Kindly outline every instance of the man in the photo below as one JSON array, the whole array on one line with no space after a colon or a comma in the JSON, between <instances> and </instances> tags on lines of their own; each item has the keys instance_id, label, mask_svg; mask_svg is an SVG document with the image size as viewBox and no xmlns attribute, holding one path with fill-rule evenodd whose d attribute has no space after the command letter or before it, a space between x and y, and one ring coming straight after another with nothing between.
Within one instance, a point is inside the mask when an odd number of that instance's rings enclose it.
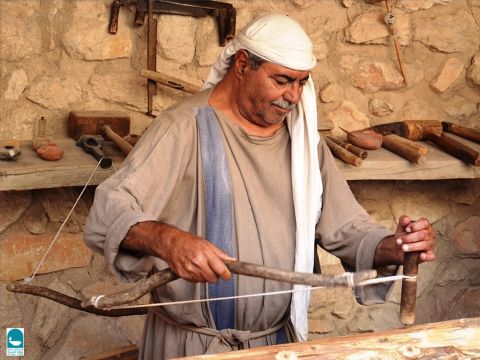
<instances>
[{"instance_id":1,"label":"man","mask_svg":"<svg viewBox=\"0 0 480 360\"><path fill-rule=\"evenodd\" d=\"M348 270L381 269L385 273L394 272L403 261L403 251L421 251L421 261L434 260L434 232L426 219L415 221L403 216L394 235L381 226L369 222L367 214L357 203L323 142L318 139L315 93L309 71L316 65L311 41L297 22L284 15L263 16L249 24L223 51L206 82L207 89L166 110L154 121L118 172L99 186L85 229L85 241L97 251L103 252L112 270L120 277L131 280L169 266L182 278L152 293L154 302L177 301L259 293L292 289L289 284L242 276L231 276L223 261L237 259L281 269L312 272L316 236L323 248L338 256ZM220 352L305 339L308 333L307 325L308 291L299 291L295 293L206 303L194 303L152 308L147 318L140 357L144 359L159 359L198 354ZM383 301L390 286L380 285L357 289L357 297L363 304Z\"/></svg>"}]
</instances>

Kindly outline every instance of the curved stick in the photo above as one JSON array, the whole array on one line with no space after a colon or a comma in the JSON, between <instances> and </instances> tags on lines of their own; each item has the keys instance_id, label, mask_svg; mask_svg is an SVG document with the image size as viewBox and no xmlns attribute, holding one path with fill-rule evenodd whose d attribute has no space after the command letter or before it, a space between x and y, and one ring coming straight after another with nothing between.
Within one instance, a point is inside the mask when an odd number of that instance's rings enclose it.
<instances>
[{"instance_id":1,"label":"curved stick","mask_svg":"<svg viewBox=\"0 0 480 360\"><path fill-rule=\"evenodd\" d=\"M266 279L280 281L295 284L301 284L313 286L335 286L352 287L365 280L375 278L377 274L375 270L365 271L354 273L349 273L338 275L325 275L306 273L293 272L269 268L265 266L236 261L225 262L228 269L233 273L249 276L260 277ZM93 306L99 308L107 309L111 307L128 303L135 300L157 288L171 281L180 278L168 268L154 274L148 278L140 280L131 288L126 291L119 292L114 294L94 296L82 302L82 306Z\"/></svg>"},{"instance_id":2,"label":"curved stick","mask_svg":"<svg viewBox=\"0 0 480 360\"><path fill-rule=\"evenodd\" d=\"M81 300L69 296L47 288L19 283L9 283L6 288L9 292L19 293L43 297L68 307L89 313L103 316L116 317L134 315L143 315L147 313L147 309L143 308L125 309L116 309L108 310L98 309L92 306L86 307L81 307Z\"/></svg>"}]
</instances>

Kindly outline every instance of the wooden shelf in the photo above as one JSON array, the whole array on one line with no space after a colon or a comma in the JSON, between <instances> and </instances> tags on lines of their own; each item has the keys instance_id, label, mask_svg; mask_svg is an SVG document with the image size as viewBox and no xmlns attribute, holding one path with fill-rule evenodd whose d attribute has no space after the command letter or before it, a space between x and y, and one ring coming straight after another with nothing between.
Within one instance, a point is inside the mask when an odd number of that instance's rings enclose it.
<instances>
[{"instance_id":1,"label":"wooden shelf","mask_svg":"<svg viewBox=\"0 0 480 360\"><path fill-rule=\"evenodd\" d=\"M64 157L57 162L50 162L40 159L31 147L31 141L22 141L22 154L16 162L10 162L0 161L0 191L79 186L84 186L96 166L97 162L91 155L87 154L70 139L63 139L56 142L66 151ZM347 180L424 180L470 178L480 178L480 168L465 164L428 143L424 143L429 149L426 163L422 166L411 163L397 155L382 148L374 151L369 151L368 157L359 168L344 163L337 159L338 166L343 172ZM112 143L106 142L104 149L106 155L112 158L117 169L125 157L120 152ZM113 173L113 169L103 169L99 168L91 182L92 185L97 185L107 178ZM480 145L457 137L455 138L480 151Z\"/></svg>"},{"instance_id":2,"label":"wooden shelf","mask_svg":"<svg viewBox=\"0 0 480 360\"><path fill-rule=\"evenodd\" d=\"M17 161L12 162L0 161L0 191L13 190L22 190L48 188L76 186L84 186L88 180L97 164L97 161L90 155L84 152L82 148L76 146L75 141L71 139L62 139L55 142L64 150L65 154L60 160L51 162L40 159L33 149L30 141L22 141L21 146L22 153ZM106 142L103 150L107 156L111 157L117 169L124 157L113 143ZM97 185L107 178L113 173L113 169L103 169L99 167L94 176L90 184Z\"/></svg>"},{"instance_id":3,"label":"wooden shelf","mask_svg":"<svg viewBox=\"0 0 480 360\"><path fill-rule=\"evenodd\" d=\"M426 156L426 163L422 165L414 164L403 158L383 148L369 152L367 159L365 159L360 167L355 167L345 163L336 158L337 164L344 174L347 180L420 180L453 179L480 178L480 167L476 167L465 163L444 152L433 144L426 142L421 143L429 149L429 151ZM480 145L449 133L448 135L480 152Z\"/></svg>"}]
</instances>

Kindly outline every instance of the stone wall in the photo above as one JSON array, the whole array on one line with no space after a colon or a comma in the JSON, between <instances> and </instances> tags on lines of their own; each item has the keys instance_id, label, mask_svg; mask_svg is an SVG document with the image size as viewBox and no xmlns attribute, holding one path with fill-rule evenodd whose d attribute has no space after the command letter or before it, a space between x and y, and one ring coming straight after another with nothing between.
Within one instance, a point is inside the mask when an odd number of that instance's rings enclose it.
<instances>
[{"instance_id":1,"label":"stone wall","mask_svg":"<svg viewBox=\"0 0 480 360\"><path fill-rule=\"evenodd\" d=\"M392 41L383 20L385 13L384 4L372 5L360 0L323 0L243 1L231 1L238 10L237 30L255 16L274 11L286 13L300 21L313 40L318 63L313 75L318 95L319 127L338 132L337 125L354 128L401 119L449 119L468 126L479 126L480 78L480 3L473 0L396 0L396 36L402 48L407 71L408 87L404 86ZM65 119L72 109L125 110L133 120L132 132L141 133L151 120L146 115L146 81L137 74L146 64L146 28L133 26L134 12L121 8L118 34L107 34L110 0L0 0L0 139L32 139L33 121L42 116L47 117L49 137L66 137ZM5 284L31 275L80 190L76 188L0 193L0 323L3 335L5 327L24 326L28 359L74 359L138 341L143 321L141 317L112 319L83 314L42 299L7 293ZM438 259L435 263L422 265L417 315L418 323L480 315L478 304L480 264L480 183L478 179L441 181L351 181L352 190L374 219L393 229L398 216L403 213L431 218L438 235ZM102 258L85 248L81 240L83 226L92 198L91 189L75 211L35 279L36 283L77 297L123 286L109 275ZM168 15L159 17L157 67L159 71L198 85L205 79L210 66L220 51L215 21L211 18L194 18ZM356 304L350 290L317 290L313 295L310 317L311 338L338 335L400 327L398 316L399 290L397 285L387 304L366 307ZM153 111L157 113L186 95L171 89L159 87ZM322 266L325 273L342 271L337 260L322 253ZM0 353L4 353L5 341L0 341Z\"/></svg>"}]
</instances>

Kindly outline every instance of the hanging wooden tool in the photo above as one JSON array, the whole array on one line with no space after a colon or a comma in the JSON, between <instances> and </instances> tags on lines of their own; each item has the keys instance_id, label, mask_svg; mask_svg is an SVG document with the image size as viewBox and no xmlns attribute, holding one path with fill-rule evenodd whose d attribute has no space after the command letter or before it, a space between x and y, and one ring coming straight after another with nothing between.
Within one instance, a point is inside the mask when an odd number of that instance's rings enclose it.
<instances>
[{"instance_id":1,"label":"hanging wooden tool","mask_svg":"<svg viewBox=\"0 0 480 360\"><path fill-rule=\"evenodd\" d=\"M393 12L395 5L395 0L393 0L392 6L389 5L389 0L385 0L385 5L387 12L385 17L385 21L393 38L394 45L401 72L404 80L405 86L408 86L406 70L404 65L403 58L399 43L396 38L396 33L397 31L394 25L396 20L395 14Z\"/></svg>"},{"instance_id":2,"label":"hanging wooden tool","mask_svg":"<svg viewBox=\"0 0 480 360\"><path fill-rule=\"evenodd\" d=\"M201 89L200 87L195 85L173 77L163 74L159 72L146 69L142 69L140 72L140 75L146 78L154 81L158 84L172 88L181 91L192 94L199 92Z\"/></svg>"},{"instance_id":3,"label":"hanging wooden tool","mask_svg":"<svg viewBox=\"0 0 480 360\"><path fill-rule=\"evenodd\" d=\"M157 19L153 18L153 0L149 0L148 7L147 30L147 69L152 71L156 71L157 42ZM156 95L157 91L156 86L156 81L147 78L147 110L146 115L153 117L153 95Z\"/></svg>"}]
</instances>

